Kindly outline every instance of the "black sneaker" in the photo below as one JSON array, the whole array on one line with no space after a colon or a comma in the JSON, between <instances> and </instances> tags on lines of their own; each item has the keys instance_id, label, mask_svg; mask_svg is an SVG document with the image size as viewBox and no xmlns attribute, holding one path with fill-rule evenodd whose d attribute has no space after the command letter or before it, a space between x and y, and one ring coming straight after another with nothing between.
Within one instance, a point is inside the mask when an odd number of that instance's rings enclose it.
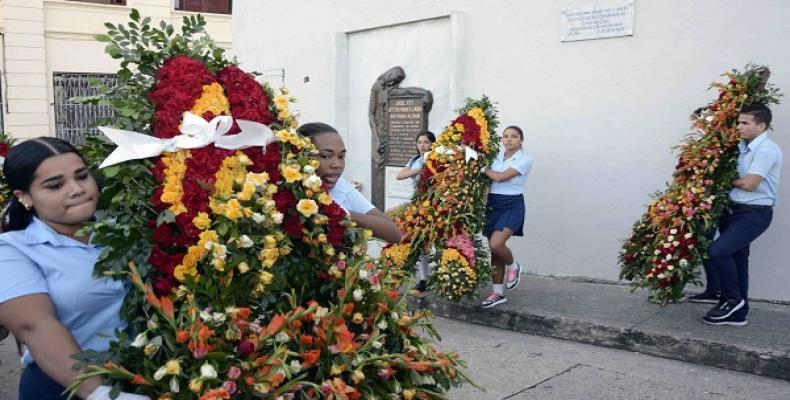
<instances>
[{"instance_id":1,"label":"black sneaker","mask_svg":"<svg viewBox=\"0 0 790 400\"><path fill-rule=\"evenodd\" d=\"M710 325L723 325L744 326L748 324L748 323L745 317L739 317L732 315L726 318L718 320L713 319L708 316L703 317L703 322Z\"/></svg>"},{"instance_id":2,"label":"black sneaker","mask_svg":"<svg viewBox=\"0 0 790 400\"><path fill-rule=\"evenodd\" d=\"M483 300L481 304L481 308L488 308L507 302L507 298L504 295L493 292Z\"/></svg>"},{"instance_id":3,"label":"black sneaker","mask_svg":"<svg viewBox=\"0 0 790 400\"><path fill-rule=\"evenodd\" d=\"M688 296L688 301L692 303L699 303L718 304L721 297L720 292L710 292L706 291L695 295Z\"/></svg>"},{"instance_id":4,"label":"black sneaker","mask_svg":"<svg viewBox=\"0 0 790 400\"><path fill-rule=\"evenodd\" d=\"M723 301L718 305L709 310L706 316L714 320L722 320L731 316L735 312L741 309L745 304L745 300L741 299L740 301L731 300Z\"/></svg>"}]
</instances>

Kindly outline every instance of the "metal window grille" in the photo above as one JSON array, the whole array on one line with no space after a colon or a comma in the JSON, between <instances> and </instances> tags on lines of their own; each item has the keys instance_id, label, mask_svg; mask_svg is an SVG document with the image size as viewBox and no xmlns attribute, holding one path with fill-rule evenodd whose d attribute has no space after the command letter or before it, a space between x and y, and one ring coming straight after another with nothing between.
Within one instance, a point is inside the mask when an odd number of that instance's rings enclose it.
<instances>
[{"instance_id":1,"label":"metal window grille","mask_svg":"<svg viewBox=\"0 0 790 400\"><path fill-rule=\"evenodd\" d=\"M89 96L98 94L98 90L90 84L90 80L97 79L107 86L115 85L117 81L117 74L95 73L78 73L56 72L53 75L54 99L54 112L57 137L64 139L75 145L80 145L84 144L86 137L99 134L99 130L94 127L99 120L115 117L111 107L86 104L81 104L75 101L74 97Z\"/></svg>"}]
</instances>

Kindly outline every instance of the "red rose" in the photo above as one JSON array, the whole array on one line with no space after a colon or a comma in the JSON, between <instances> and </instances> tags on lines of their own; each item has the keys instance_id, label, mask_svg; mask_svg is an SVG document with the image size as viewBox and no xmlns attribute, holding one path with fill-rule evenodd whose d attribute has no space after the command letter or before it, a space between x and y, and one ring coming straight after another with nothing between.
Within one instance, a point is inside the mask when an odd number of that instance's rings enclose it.
<instances>
[{"instance_id":1,"label":"red rose","mask_svg":"<svg viewBox=\"0 0 790 400\"><path fill-rule=\"evenodd\" d=\"M153 281L153 286L155 293L159 296L165 295L170 293L175 285L169 278L161 277L155 277Z\"/></svg>"},{"instance_id":2,"label":"red rose","mask_svg":"<svg viewBox=\"0 0 790 400\"><path fill-rule=\"evenodd\" d=\"M284 187L282 187L273 195L273 199L277 208L279 212L284 213L288 210L293 208L297 205L297 200L294 194L288 189Z\"/></svg>"},{"instance_id":3,"label":"red rose","mask_svg":"<svg viewBox=\"0 0 790 400\"><path fill-rule=\"evenodd\" d=\"M168 205L161 201L161 198L164 188L161 186L156 187L152 196L150 202L155 209L160 211L168 208Z\"/></svg>"},{"instance_id":4,"label":"red rose","mask_svg":"<svg viewBox=\"0 0 790 400\"><path fill-rule=\"evenodd\" d=\"M255 351L255 344L248 340L244 340L237 345L237 351L242 355L240 356L245 357L251 354Z\"/></svg>"},{"instance_id":5,"label":"red rose","mask_svg":"<svg viewBox=\"0 0 790 400\"><path fill-rule=\"evenodd\" d=\"M299 219L298 215L295 213L290 213L285 217L284 224L284 228L286 232L290 237L297 238L303 236L303 226Z\"/></svg>"},{"instance_id":6,"label":"red rose","mask_svg":"<svg viewBox=\"0 0 790 400\"><path fill-rule=\"evenodd\" d=\"M174 246L176 237L173 233L172 225L168 223L164 223L159 226L155 228L153 234L152 239L154 243L163 248L168 248Z\"/></svg>"},{"instance_id":7,"label":"red rose","mask_svg":"<svg viewBox=\"0 0 790 400\"><path fill-rule=\"evenodd\" d=\"M253 76L246 73L236 66L232 65L217 72L217 81L223 86L230 105L232 116L236 119L241 119L248 120L268 125L276 121L269 108L270 102L267 94ZM239 132L236 122L229 133L235 133Z\"/></svg>"},{"instance_id":8,"label":"red rose","mask_svg":"<svg viewBox=\"0 0 790 400\"><path fill-rule=\"evenodd\" d=\"M198 239L201 231L194 225L193 220L195 218L195 214L190 211L188 212L184 212L176 216L176 222L181 232L186 236L194 240Z\"/></svg>"},{"instance_id":9,"label":"red rose","mask_svg":"<svg viewBox=\"0 0 790 400\"><path fill-rule=\"evenodd\" d=\"M333 246L337 247L342 245L343 238L346 228L341 225L333 225L335 226L330 226L329 231L327 237L328 242Z\"/></svg>"},{"instance_id":10,"label":"red rose","mask_svg":"<svg viewBox=\"0 0 790 400\"><path fill-rule=\"evenodd\" d=\"M10 147L8 144L4 143L0 143L0 157L6 157L10 148Z\"/></svg>"},{"instance_id":11,"label":"red rose","mask_svg":"<svg viewBox=\"0 0 790 400\"><path fill-rule=\"evenodd\" d=\"M337 223L345 218L347 214L345 210L334 201L328 205L321 205L321 213L325 215L329 218L330 223Z\"/></svg>"}]
</instances>

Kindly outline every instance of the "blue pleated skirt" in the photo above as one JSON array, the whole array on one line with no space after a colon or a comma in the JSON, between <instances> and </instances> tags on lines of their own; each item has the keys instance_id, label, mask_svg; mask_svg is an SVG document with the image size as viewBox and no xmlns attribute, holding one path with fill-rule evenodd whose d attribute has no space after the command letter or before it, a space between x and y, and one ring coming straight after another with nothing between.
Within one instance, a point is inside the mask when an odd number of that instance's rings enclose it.
<instances>
[{"instance_id":1,"label":"blue pleated skirt","mask_svg":"<svg viewBox=\"0 0 790 400\"><path fill-rule=\"evenodd\" d=\"M526 209L523 195L509 195L495 194L491 193L488 197L486 217L486 225L483 232L485 236L490 238L495 231L504 231L505 228L509 228L515 236L523 236L523 227Z\"/></svg>"}]
</instances>

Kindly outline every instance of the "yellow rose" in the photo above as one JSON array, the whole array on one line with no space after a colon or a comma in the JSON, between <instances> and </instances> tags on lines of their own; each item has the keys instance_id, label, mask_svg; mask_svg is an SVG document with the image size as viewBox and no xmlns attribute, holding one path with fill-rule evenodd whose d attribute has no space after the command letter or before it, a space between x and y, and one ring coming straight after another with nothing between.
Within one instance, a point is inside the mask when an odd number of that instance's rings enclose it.
<instances>
[{"instance_id":1,"label":"yellow rose","mask_svg":"<svg viewBox=\"0 0 790 400\"><path fill-rule=\"evenodd\" d=\"M289 100L288 96L282 95L278 95L280 96L275 96L274 100L273 100L278 110L286 109L287 108L289 104Z\"/></svg>"},{"instance_id":2,"label":"yellow rose","mask_svg":"<svg viewBox=\"0 0 790 400\"><path fill-rule=\"evenodd\" d=\"M195 393L199 393L202 389L203 385L203 381L201 379L195 378L190 381L189 386L189 390Z\"/></svg>"},{"instance_id":3,"label":"yellow rose","mask_svg":"<svg viewBox=\"0 0 790 400\"><path fill-rule=\"evenodd\" d=\"M205 231L200 233L199 236L200 240L206 242L213 242L218 243L219 241L219 237L216 231L212 230L207 230Z\"/></svg>"},{"instance_id":4,"label":"yellow rose","mask_svg":"<svg viewBox=\"0 0 790 400\"><path fill-rule=\"evenodd\" d=\"M237 199L241 201L249 201L252 197L252 196L255 192L255 185L250 182L245 182L242 187L242 191L237 194Z\"/></svg>"},{"instance_id":5,"label":"yellow rose","mask_svg":"<svg viewBox=\"0 0 790 400\"><path fill-rule=\"evenodd\" d=\"M268 285L271 283L273 276L272 274L266 271L261 271L259 275L259 281L264 285Z\"/></svg>"},{"instance_id":6,"label":"yellow rose","mask_svg":"<svg viewBox=\"0 0 790 400\"><path fill-rule=\"evenodd\" d=\"M318 206L314 200L308 199L301 199L297 205L297 209L300 213L306 217L309 217L314 214L318 212Z\"/></svg>"},{"instance_id":7,"label":"yellow rose","mask_svg":"<svg viewBox=\"0 0 790 400\"><path fill-rule=\"evenodd\" d=\"M280 110L279 114L278 112L278 117L280 120L284 120L292 116L291 112L289 110L285 109L284 110Z\"/></svg>"},{"instance_id":8,"label":"yellow rose","mask_svg":"<svg viewBox=\"0 0 790 400\"><path fill-rule=\"evenodd\" d=\"M332 196L325 192L321 192L323 193L319 194L318 199L321 204L328 205L332 203L333 201Z\"/></svg>"},{"instance_id":9,"label":"yellow rose","mask_svg":"<svg viewBox=\"0 0 790 400\"><path fill-rule=\"evenodd\" d=\"M241 262L237 267L240 273L243 274L249 271L250 268L248 263L246 262Z\"/></svg>"},{"instance_id":10,"label":"yellow rose","mask_svg":"<svg viewBox=\"0 0 790 400\"><path fill-rule=\"evenodd\" d=\"M288 183L292 183L296 181L301 180L302 176L298 168L298 166L295 168L291 166L283 167L282 174Z\"/></svg>"},{"instance_id":11,"label":"yellow rose","mask_svg":"<svg viewBox=\"0 0 790 400\"><path fill-rule=\"evenodd\" d=\"M168 361L165 366L165 372L169 375L176 375L180 374L181 370L180 362L177 360L172 359Z\"/></svg>"},{"instance_id":12,"label":"yellow rose","mask_svg":"<svg viewBox=\"0 0 790 400\"><path fill-rule=\"evenodd\" d=\"M262 186L267 183L269 179L269 175L265 172L260 173L256 173L248 172L246 176L246 181L251 183L256 186Z\"/></svg>"},{"instance_id":13,"label":"yellow rose","mask_svg":"<svg viewBox=\"0 0 790 400\"><path fill-rule=\"evenodd\" d=\"M203 212L199 212L197 216L193 219L193 223L198 229L205 230L211 227L211 222L212 222L207 213Z\"/></svg>"}]
</instances>

